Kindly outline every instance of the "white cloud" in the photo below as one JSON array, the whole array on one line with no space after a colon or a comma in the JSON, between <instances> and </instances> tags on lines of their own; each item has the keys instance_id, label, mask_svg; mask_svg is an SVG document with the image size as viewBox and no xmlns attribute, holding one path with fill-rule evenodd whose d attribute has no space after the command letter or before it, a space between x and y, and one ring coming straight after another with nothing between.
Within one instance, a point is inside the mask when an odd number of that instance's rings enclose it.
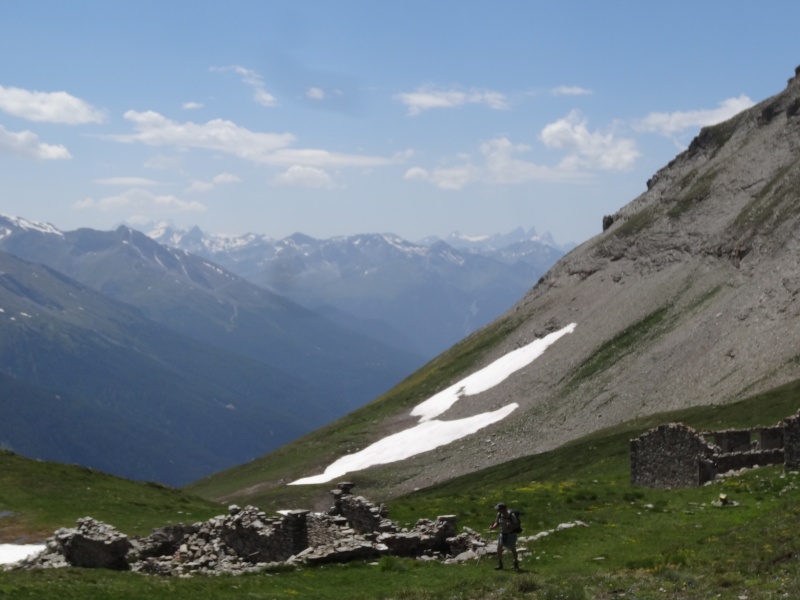
<instances>
[{"instance_id":1,"label":"white cloud","mask_svg":"<svg viewBox=\"0 0 800 600\"><path fill-rule=\"evenodd\" d=\"M182 105L182 109L189 110L194 110L202 108L204 106L202 103L192 102L187 102Z\"/></svg>"},{"instance_id":2,"label":"white cloud","mask_svg":"<svg viewBox=\"0 0 800 600\"><path fill-rule=\"evenodd\" d=\"M482 104L494 109L501 110L510 108L508 102L504 94L489 90L482 90L472 89L468 91L455 89L451 90L436 89L431 86L421 86L417 91L395 95L398 100L407 106L409 115L416 116L427 110L435 108L453 108L469 104Z\"/></svg>"},{"instance_id":3,"label":"white cloud","mask_svg":"<svg viewBox=\"0 0 800 600\"><path fill-rule=\"evenodd\" d=\"M325 97L325 93L321 88L312 87L307 90L306 95L309 99L318 100L323 100Z\"/></svg>"},{"instance_id":4,"label":"white cloud","mask_svg":"<svg viewBox=\"0 0 800 600\"><path fill-rule=\"evenodd\" d=\"M273 181L278 184L283 185L316 188L328 188L333 187L333 181L329 175L324 170L314 167L293 165L285 172L275 177Z\"/></svg>"},{"instance_id":5,"label":"white cloud","mask_svg":"<svg viewBox=\"0 0 800 600\"><path fill-rule=\"evenodd\" d=\"M107 136L113 140L125 143L139 142L150 145L171 145L180 148L199 148L227 153L252 162L287 168L296 165L322 168L383 166L393 163L397 159L363 155L336 153L318 149L293 149L285 147L295 141L295 136L288 133L282 134L253 132L230 121L219 119L200 124L191 122L177 123L153 111L141 112L130 110L123 116L134 124L135 133L131 134Z\"/></svg>"},{"instance_id":6,"label":"white cloud","mask_svg":"<svg viewBox=\"0 0 800 600\"><path fill-rule=\"evenodd\" d=\"M498 137L481 144L480 149L484 162L477 164L468 157L463 158L460 165L437 167L429 170L418 166L407 169L404 179L428 181L441 189L457 190L475 182L509 185L537 181L560 182L573 182L588 178L590 170L625 170L631 168L639 154L633 140L616 138L613 133L589 132L585 119L575 110L566 117L546 126L541 133L541 140L547 147L565 150L569 153L556 166L549 166L523 159L518 157L532 149L526 144L514 144L508 137Z\"/></svg>"},{"instance_id":7,"label":"white cloud","mask_svg":"<svg viewBox=\"0 0 800 600\"><path fill-rule=\"evenodd\" d=\"M572 153L561 162L561 168L574 169L626 170L632 167L639 154L634 140L616 138L613 133L589 132L586 120L579 111L573 111L566 117L548 125L541 131L540 138L547 147L567 150Z\"/></svg>"},{"instance_id":8,"label":"white cloud","mask_svg":"<svg viewBox=\"0 0 800 600\"><path fill-rule=\"evenodd\" d=\"M212 67L211 72L233 72L240 76L243 83L253 88L254 92L254 100L258 103L266 107L277 107L279 103L276 97L266 91L264 82L262 76L256 71L237 65L232 65L227 67Z\"/></svg>"},{"instance_id":9,"label":"white cloud","mask_svg":"<svg viewBox=\"0 0 800 600\"><path fill-rule=\"evenodd\" d=\"M8 131L0 124L0 153L9 154L30 158L45 160L66 159L73 158L68 150L62 145L53 145L40 142L37 135L30 131L12 132Z\"/></svg>"},{"instance_id":10,"label":"white cloud","mask_svg":"<svg viewBox=\"0 0 800 600\"><path fill-rule=\"evenodd\" d=\"M192 181L185 191L195 193L193 192L198 192L202 193L207 192L211 190L215 187L213 183L208 181L200 180L192 180Z\"/></svg>"},{"instance_id":11,"label":"white cloud","mask_svg":"<svg viewBox=\"0 0 800 600\"><path fill-rule=\"evenodd\" d=\"M73 204L73 209L94 209L106 212L135 210L140 211L154 211L175 213L184 212L204 211L206 207L199 202L182 200L172 195L156 195L148 191L140 189L131 189L116 196L109 196L98 200L87 198Z\"/></svg>"},{"instance_id":12,"label":"white cloud","mask_svg":"<svg viewBox=\"0 0 800 600\"><path fill-rule=\"evenodd\" d=\"M423 180L431 183L440 189L451 190L458 190L469 184L482 179L482 170L468 162L461 165L449 167L437 167L431 170L424 169L420 167L412 167L406 171L404 178L408 180Z\"/></svg>"},{"instance_id":13,"label":"white cloud","mask_svg":"<svg viewBox=\"0 0 800 600\"><path fill-rule=\"evenodd\" d=\"M561 96L562 95L567 95L571 96L580 95L589 95L593 93L592 91L587 89L576 86L558 86L552 90L553 95Z\"/></svg>"},{"instance_id":14,"label":"white cloud","mask_svg":"<svg viewBox=\"0 0 800 600\"><path fill-rule=\"evenodd\" d=\"M509 184L517 184L535 181L573 181L580 176L571 171L549 167L514 157L515 155L529 151L530 147L523 144L513 144L508 138L500 137L481 144L481 151L485 160L485 177L490 183Z\"/></svg>"},{"instance_id":15,"label":"white cloud","mask_svg":"<svg viewBox=\"0 0 800 600\"><path fill-rule=\"evenodd\" d=\"M239 177L231 173L223 172L213 177L211 181L197 180L193 180L190 185L186 190L188 192L207 192L219 185L223 185L237 183L241 181Z\"/></svg>"},{"instance_id":16,"label":"white cloud","mask_svg":"<svg viewBox=\"0 0 800 600\"><path fill-rule=\"evenodd\" d=\"M668 137L687 129L712 125L724 121L755 104L747 95L742 95L736 98L730 98L721 102L718 108L706 110L678 111L670 113L656 112L650 114L636 123L635 128L640 131L659 133Z\"/></svg>"},{"instance_id":17,"label":"white cloud","mask_svg":"<svg viewBox=\"0 0 800 600\"><path fill-rule=\"evenodd\" d=\"M212 182L217 185L238 183L241 182L241 178L236 175L227 172L223 172L213 177Z\"/></svg>"},{"instance_id":18,"label":"white cloud","mask_svg":"<svg viewBox=\"0 0 800 600\"><path fill-rule=\"evenodd\" d=\"M117 177L113 178L94 179L93 183L103 185L126 186L130 187L135 186L143 187L148 186L158 185L158 182L150 179L138 177Z\"/></svg>"},{"instance_id":19,"label":"white cloud","mask_svg":"<svg viewBox=\"0 0 800 600\"><path fill-rule=\"evenodd\" d=\"M395 158L390 159L382 157L338 153L317 149L282 149L261 157L260 162L271 165L288 167L296 165L331 168L346 167L367 167L382 166L390 164L396 160Z\"/></svg>"},{"instance_id":20,"label":"white cloud","mask_svg":"<svg viewBox=\"0 0 800 600\"><path fill-rule=\"evenodd\" d=\"M105 119L104 113L84 101L65 92L48 92L30 91L18 88L0 86L0 110L15 116L32 121L68 124L102 123Z\"/></svg>"},{"instance_id":21,"label":"white cloud","mask_svg":"<svg viewBox=\"0 0 800 600\"><path fill-rule=\"evenodd\" d=\"M122 142L139 142L154 146L163 145L170 145L182 148L200 148L232 154L248 160L257 161L267 154L294 142L294 136L290 134L258 133L239 126L230 121L218 119L199 124L192 122L178 123L152 111L140 112L129 110L124 114L124 118L132 122L137 133L111 136L111 139Z\"/></svg>"}]
</instances>

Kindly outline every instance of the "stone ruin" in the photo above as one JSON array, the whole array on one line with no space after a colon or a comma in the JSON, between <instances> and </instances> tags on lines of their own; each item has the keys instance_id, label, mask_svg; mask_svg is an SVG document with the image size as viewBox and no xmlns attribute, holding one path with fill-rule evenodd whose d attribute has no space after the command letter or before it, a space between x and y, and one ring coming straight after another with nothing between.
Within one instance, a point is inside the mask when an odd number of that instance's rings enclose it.
<instances>
[{"instance_id":1,"label":"stone ruin","mask_svg":"<svg viewBox=\"0 0 800 600\"><path fill-rule=\"evenodd\" d=\"M388 519L385 505L375 506L362 497L351 495L352 483L341 483L333 492L334 504L325 514L303 510L284 511L281 517L272 517L252 506L241 508L232 504L228 509L229 514L191 525L182 524L158 528L145 538L130 538L112 527L89 517L78 519L76 528L60 529L46 541L45 551L15 564L11 568L54 568L70 566L127 570L152 574L186 576L195 573L209 574L259 572L281 564L315 564L356 560L375 560L385 555L457 562L479 557L486 552L494 552L496 547L468 528L456 535L456 516L440 516L435 521L420 519L412 529L402 529Z\"/></svg>"},{"instance_id":2,"label":"stone ruin","mask_svg":"<svg viewBox=\"0 0 800 600\"><path fill-rule=\"evenodd\" d=\"M112 527L89 517L78 519L76 528L61 528L48 540L44 551L12 565L7 565L5 569L31 569L73 567L118 569L157 575L187 577L197 574L209 575L255 573L279 569L283 566L310 565L357 560L375 561L386 555L456 564L480 559L485 555L495 556L497 545L468 527L456 535L456 516L439 516L435 521L420 519L412 529L400 528L388 518L385 505L375 506L362 497L351 495L352 483L343 482L333 492L334 504L325 514L303 510L285 511L282 517L270 517L255 507L228 506L228 515L216 516L205 522L156 528L148 537L130 538ZM586 523L576 520L528 537L518 537L518 549L523 557L527 551L523 545L577 526L588 527Z\"/></svg>"},{"instance_id":3,"label":"stone ruin","mask_svg":"<svg viewBox=\"0 0 800 600\"><path fill-rule=\"evenodd\" d=\"M794 415L785 419L774 426L699 432L688 426L680 423L670 423L654 428L630 442L630 476L632 485L658 488L699 486L713 480L720 474L751 467L783 464L788 471L800 468L800 412Z\"/></svg>"}]
</instances>

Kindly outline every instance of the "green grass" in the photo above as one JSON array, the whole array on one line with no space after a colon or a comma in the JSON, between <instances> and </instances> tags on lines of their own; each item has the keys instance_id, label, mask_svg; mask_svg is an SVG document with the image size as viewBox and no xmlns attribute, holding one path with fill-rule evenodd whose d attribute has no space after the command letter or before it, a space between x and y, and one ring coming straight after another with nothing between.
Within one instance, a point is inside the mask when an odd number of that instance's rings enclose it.
<instances>
[{"instance_id":1,"label":"green grass","mask_svg":"<svg viewBox=\"0 0 800 600\"><path fill-rule=\"evenodd\" d=\"M0 451L0 511L12 511L16 516L0 518L0 542L11 542L21 539L43 540L59 527L73 527L78 518L90 516L113 525L128 534L147 535L155 527L182 522L189 523L199 521L225 512L224 507L200 498L160 484L135 482L86 468L28 459L8 451Z\"/></svg>"},{"instance_id":2,"label":"green grass","mask_svg":"<svg viewBox=\"0 0 800 600\"><path fill-rule=\"evenodd\" d=\"M523 511L524 536L556 528L559 523L581 521L589 525L559 531L525 546L521 573L494 571L491 557L461 565L441 565L389 557L376 562L277 570L267 574L217 578L165 579L128 573L68 569L56 571L0 573L0 598L81 599L132 598L407 599L434 600L494 598L602 599L623 598L791 598L800 595L800 475L775 467L761 468L705 487L670 490L631 487L629 480L629 440L668 420L684 422L700 430L770 425L797 411L800 401L800 382L794 382L770 392L732 405L701 407L644 418L595 433L550 452L519 459L390 501L390 517L401 525L441 514L458 514L459 526L466 525L488 536L487 528L494 515L493 506L500 499ZM74 467L58 466L4 454L0 508L21 513L20 523L46 523L63 518L57 526L72 525L74 515L92 514L127 532L176 520L187 505L182 492L119 480ZM740 506L717 508L710 503L724 492ZM200 504L190 510L199 516L206 509L215 514L214 505ZM36 488L8 493L24 484ZM84 487L93 488L90 494L80 495ZM28 516L48 512L47 518ZM49 489L36 480L48 480Z\"/></svg>"}]
</instances>

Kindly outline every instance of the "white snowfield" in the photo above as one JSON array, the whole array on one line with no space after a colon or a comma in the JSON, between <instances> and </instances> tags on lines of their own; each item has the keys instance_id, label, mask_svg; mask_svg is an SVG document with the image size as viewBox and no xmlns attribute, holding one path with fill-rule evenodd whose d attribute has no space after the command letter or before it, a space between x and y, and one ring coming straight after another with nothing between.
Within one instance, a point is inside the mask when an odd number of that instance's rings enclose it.
<instances>
[{"instance_id":1,"label":"white snowfield","mask_svg":"<svg viewBox=\"0 0 800 600\"><path fill-rule=\"evenodd\" d=\"M6 544L0 544L0 564L9 564L17 562L29 556L40 552L45 549L45 545L28 545Z\"/></svg>"},{"instance_id":2,"label":"white snowfield","mask_svg":"<svg viewBox=\"0 0 800 600\"><path fill-rule=\"evenodd\" d=\"M527 366L544 353L547 348L565 335L574 331L577 324L572 324L505 355L484 368L470 375L419 404L411 411L411 415L420 418L419 424L409 429L390 435L360 451L343 457L332 463L322 474L296 480L288 485L302 485L326 483L345 474L377 465L399 461L453 442L507 417L519 407L518 403L511 403L497 410L461 419L446 421L435 419L463 397L479 394L499 384L515 372Z\"/></svg>"}]
</instances>

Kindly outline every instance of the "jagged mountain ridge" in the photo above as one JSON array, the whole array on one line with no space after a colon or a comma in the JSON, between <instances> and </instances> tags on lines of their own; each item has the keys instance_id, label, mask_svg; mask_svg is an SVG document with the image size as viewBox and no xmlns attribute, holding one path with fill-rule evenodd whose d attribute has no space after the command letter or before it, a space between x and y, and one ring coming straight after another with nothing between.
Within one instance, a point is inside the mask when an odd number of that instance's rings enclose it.
<instances>
[{"instance_id":1,"label":"jagged mountain ridge","mask_svg":"<svg viewBox=\"0 0 800 600\"><path fill-rule=\"evenodd\" d=\"M154 240L208 258L255 283L302 305L354 326L360 323L363 332L381 339L392 339L396 345L416 350L430 358L505 311L562 255L550 236L538 237L533 229L526 233L521 228L504 236L488 236L470 243L462 236L453 235L448 240L462 240L460 249L437 238L420 244L409 242L393 234L364 234L319 240L299 233L277 241L264 235L224 236L203 233L198 227L184 232L163 225L149 234Z\"/></svg>"},{"instance_id":2,"label":"jagged mountain ridge","mask_svg":"<svg viewBox=\"0 0 800 600\"><path fill-rule=\"evenodd\" d=\"M332 405L338 405L343 413L375 397L423 362L421 357L355 333L238 276L203 258L159 244L140 232L124 226L105 232L87 229L64 232L42 231L46 226L11 227L13 220L0 216L0 226L8 232L0 240L0 248L24 259L44 264L109 296L137 307L150 319L186 336L268 364L321 389Z\"/></svg>"},{"instance_id":3,"label":"jagged mountain ridge","mask_svg":"<svg viewBox=\"0 0 800 600\"><path fill-rule=\"evenodd\" d=\"M704 128L686 151L681 153L648 182L648 190L605 220L605 230L566 255L509 311L450 350L440 363L414 374L415 382L436 381L436 371L454 371L435 388L440 390L533 340L575 322L577 326L530 365L482 393L463 397L439 418L451 420L496 410L514 401L520 406L510 417L457 442L391 465L348 474L349 481L363 482L364 492L390 496L552 448L592 431L640 416L689 406L727 403L800 377L800 241L796 232L800 229L800 78L797 71L784 91L718 125ZM408 409L429 393L405 389L392 393L381 411L392 414L359 436L362 447L413 424ZM309 476L322 471L332 459L348 453L333 443L325 455L286 469L287 477ZM239 486L239 471L231 474L226 498L245 499L253 493ZM224 490L224 473L214 477L214 490Z\"/></svg>"}]
</instances>

